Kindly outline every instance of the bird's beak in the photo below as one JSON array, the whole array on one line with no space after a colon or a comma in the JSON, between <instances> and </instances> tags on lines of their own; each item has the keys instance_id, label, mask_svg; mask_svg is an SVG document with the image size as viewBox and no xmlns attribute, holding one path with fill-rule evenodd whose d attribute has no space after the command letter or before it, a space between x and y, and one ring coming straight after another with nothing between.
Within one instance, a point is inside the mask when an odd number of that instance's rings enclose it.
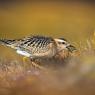
<instances>
[{"instance_id":1,"label":"bird's beak","mask_svg":"<svg viewBox=\"0 0 95 95\"><path fill-rule=\"evenodd\" d=\"M69 44L66 48L71 52L78 50L74 47L75 46L70 45Z\"/></svg>"}]
</instances>

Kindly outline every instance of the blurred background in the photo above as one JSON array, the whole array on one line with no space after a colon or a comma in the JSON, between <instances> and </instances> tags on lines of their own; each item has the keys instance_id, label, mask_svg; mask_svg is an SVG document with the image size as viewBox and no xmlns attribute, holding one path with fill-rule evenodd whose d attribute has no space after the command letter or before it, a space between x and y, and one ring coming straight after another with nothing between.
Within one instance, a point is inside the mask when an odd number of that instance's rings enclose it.
<instances>
[{"instance_id":1,"label":"blurred background","mask_svg":"<svg viewBox=\"0 0 95 95\"><path fill-rule=\"evenodd\" d=\"M56 37L58 38L63 37L65 38L79 49L81 42L81 46L85 45L88 38L92 37L92 36L95 31L95 2L92 0L0 0L0 38L15 39L24 37L30 35L30 34L35 35L42 35ZM2 73L1 72L0 79L0 86L3 80L6 86L6 83L10 89L5 89L5 88L1 86L0 89L0 95L26 95L28 92L28 95L79 95L95 95L95 72L94 70L94 74L90 74L91 76L92 77L88 77L89 75L85 76L80 74L80 72L85 73L86 69L88 74L89 70L90 65L91 66L90 71L95 65L91 65L95 63L95 55L91 55L91 57L88 52L85 57L83 54L83 56L79 58L82 59L82 68L77 69L80 71L76 72L78 70L74 67L74 71L69 71L72 73L66 72L65 75L62 70L61 75L63 75L63 77L56 79L56 76L51 74L47 75L42 74L41 76L33 77L31 79L30 75L26 77L22 78L22 77L14 82L10 81L12 79L6 80L4 79L8 79L5 76L1 77ZM18 60L22 59L22 56L19 55L9 48L0 45L0 63L7 64L14 62L9 60L14 60L18 63ZM20 66L16 65L16 70L12 66L12 75L16 71L18 71L22 70ZM70 85L68 89L66 88L67 84L64 85L65 82L69 83L68 82L69 77L69 79ZM74 80L79 80L77 79L81 80L76 84ZM6 60L3 63L1 60L2 59ZM50 81L53 84L49 85ZM59 71L57 75L60 75ZM64 76L67 78L65 79L64 80ZM17 72L15 74L18 75ZM2 75L6 75L5 73ZM44 85L46 85L45 89ZM79 77L81 76L82 78ZM14 79L15 81L15 76ZM39 82L40 79L40 84Z\"/></svg>"},{"instance_id":2,"label":"blurred background","mask_svg":"<svg viewBox=\"0 0 95 95\"><path fill-rule=\"evenodd\" d=\"M85 1L75 0L76 1L70 0L71 1L65 0L66 1L59 0L53 1L55 0L50 1L46 0L42 1L38 0L39 1L25 1L21 0L17 1L11 0L0 0L0 37L3 38L20 38L31 34L36 35L44 35L56 37L64 37L69 40L76 42L80 41L80 37L82 41L83 41L91 35L92 33L95 29L95 5L94 3L95 2L83 0Z\"/></svg>"}]
</instances>

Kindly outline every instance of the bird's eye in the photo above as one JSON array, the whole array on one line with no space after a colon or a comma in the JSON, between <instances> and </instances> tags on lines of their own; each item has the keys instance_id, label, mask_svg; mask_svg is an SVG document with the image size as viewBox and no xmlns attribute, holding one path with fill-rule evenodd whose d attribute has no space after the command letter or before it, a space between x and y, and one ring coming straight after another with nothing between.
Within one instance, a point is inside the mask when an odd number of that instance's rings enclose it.
<instances>
[{"instance_id":1,"label":"bird's eye","mask_svg":"<svg viewBox=\"0 0 95 95\"><path fill-rule=\"evenodd\" d=\"M65 42L62 42L62 44L65 44Z\"/></svg>"},{"instance_id":2,"label":"bird's eye","mask_svg":"<svg viewBox=\"0 0 95 95\"><path fill-rule=\"evenodd\" d=\"M58 44L67 44L64 42L58 42Z\"/></svg>"}]
</instances>

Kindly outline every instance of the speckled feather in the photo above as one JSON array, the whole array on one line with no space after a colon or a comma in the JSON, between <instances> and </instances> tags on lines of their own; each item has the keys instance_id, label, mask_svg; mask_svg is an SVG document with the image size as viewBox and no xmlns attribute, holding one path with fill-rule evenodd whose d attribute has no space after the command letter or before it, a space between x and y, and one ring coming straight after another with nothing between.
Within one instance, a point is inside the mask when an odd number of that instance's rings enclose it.
<instances>
[{"instance_id":1,"label":"speckled feather","mask_svg":"<svg viewBox=\"0 0 95 95\"><path fill-rule=\"evenodd\" d=\"M22 49L28 50L32 50L31 51L32 54L37 52L38 53L42 52L40 53L45 52L49 49L48 45L52 42L54 42L54 41L51 37L37 36L29 36L31 37L27 37L23 39L19 40L19 42L18 47Z\"/></svg>"}]
</instances>

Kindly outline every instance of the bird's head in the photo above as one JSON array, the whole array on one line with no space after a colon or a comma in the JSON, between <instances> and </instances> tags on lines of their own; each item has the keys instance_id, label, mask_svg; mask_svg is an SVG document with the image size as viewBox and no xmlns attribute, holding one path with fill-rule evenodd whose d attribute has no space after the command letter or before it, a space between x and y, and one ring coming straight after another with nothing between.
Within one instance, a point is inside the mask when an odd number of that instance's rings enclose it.
<instances>
[{"instance_id":1,"label":"bird's head","mask_svg":"<svg viewBox=\"0 0 95 95\"><path fill-rule=\"evenodd\" d=\"M57 38L59 39L54 39L57 45L58 51L67 50L70 52L72 52L76 50L77 49L66 40L67 39L61 38Z\"/></svg>"}]
</instances>

